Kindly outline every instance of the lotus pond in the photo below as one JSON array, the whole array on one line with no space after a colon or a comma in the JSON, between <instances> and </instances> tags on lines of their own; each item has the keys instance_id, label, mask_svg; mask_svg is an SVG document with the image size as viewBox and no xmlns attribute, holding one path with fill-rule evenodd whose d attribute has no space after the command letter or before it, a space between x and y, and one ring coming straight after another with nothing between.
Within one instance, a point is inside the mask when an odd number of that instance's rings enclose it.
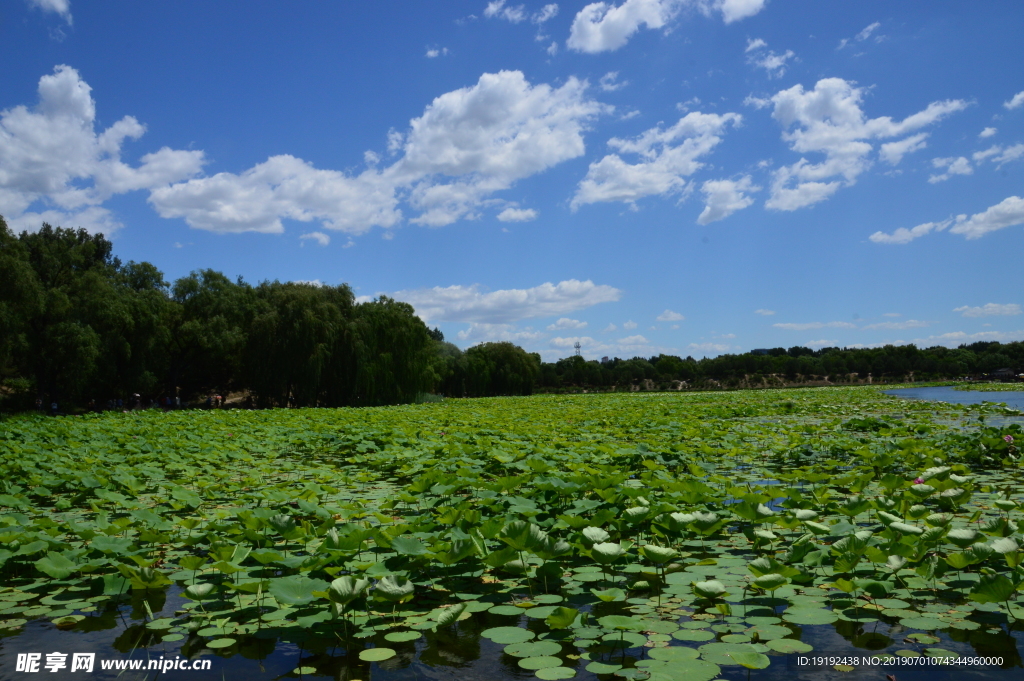
<instances>
[{"instance_id":1,"label":"lotus pond","mask_svg":"<svg viewBox=\"0 0 1024 681\"><path fill-rule=\"evenodd\" d=\"M69 664L73 653L96 653L95 678L124 678L543 679L655 680L881 678L887 673L902 679L1021 678L1024 643L1024 562L1019 447L1024 434L1002 406L902 401L870 387L720 393L587 395L469 400L375 409L141 412L65 418L19 417L0 424L0 679L30 678L25 655L39 653L38 670L50 678L85 676ZM208 671L151 671L164 660L211 660Z\"/></svg>"}]
</instances>

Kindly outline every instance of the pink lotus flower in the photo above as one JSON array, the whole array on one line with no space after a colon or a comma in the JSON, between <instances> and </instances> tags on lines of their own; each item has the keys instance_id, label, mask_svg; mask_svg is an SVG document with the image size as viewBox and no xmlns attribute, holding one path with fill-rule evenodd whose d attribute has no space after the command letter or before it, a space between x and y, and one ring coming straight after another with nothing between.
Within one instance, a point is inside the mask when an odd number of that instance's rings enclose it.
<instances>
[{"instance_id":1,"label":"pink lotus flower","mask_svg":"<svg viewBox=\"0 0 1024 681\"><path fill-rule=\"evenodd\" d=\"M914 484L922 484L924 483L924 479L922 477L918 477L914 479Z\"/></svg>"},{"instance_id":2,"label":"pink lotus flower","mask_svg":"<svg viewBox=\"0 0 1024 681\"><path fill-rule=\"evenodd\" d=\"M1008 443L1010 443L1014 442L1014 438L1010 435L1006 435L1003 439Z\"/></svg>"}]
</instances>

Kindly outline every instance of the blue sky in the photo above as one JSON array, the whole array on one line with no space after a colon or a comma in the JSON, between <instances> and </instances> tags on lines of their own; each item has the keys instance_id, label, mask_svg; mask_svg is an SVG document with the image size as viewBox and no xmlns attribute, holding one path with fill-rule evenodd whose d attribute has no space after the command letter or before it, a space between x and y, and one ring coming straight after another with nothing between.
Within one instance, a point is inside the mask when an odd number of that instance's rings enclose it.
<instances>
[{"instance_id":1,"label":"blue sky","mask_svg":"<svg viewBox=\"0 0 1024 681\"><path fill-rule=\"evenodd\" d=\"M489 340L512 340L549 360L571 354L578 339L586 357L675 354L699 357L775 346L860 346L913 342L923 346L1024 339L1022 242L1024 219L1024 6L1019 1L823 3L811 0L618 0L614 2L272 2L78 3L73 0L3 0L0 13L0 212L17 231L49 223L107 233L123 260L151 260L172 279L204 267L247 278L349 283L360 296L390 295L411 302L426 321L462 347Z\"/></svg>"}]
</instances>

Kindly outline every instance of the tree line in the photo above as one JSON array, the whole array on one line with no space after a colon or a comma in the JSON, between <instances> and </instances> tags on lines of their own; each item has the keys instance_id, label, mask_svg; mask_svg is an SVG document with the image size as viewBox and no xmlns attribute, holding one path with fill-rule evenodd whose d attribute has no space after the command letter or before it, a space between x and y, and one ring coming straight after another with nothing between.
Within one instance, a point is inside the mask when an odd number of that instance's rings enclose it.
<instances>
[{"instance_id":1,"label":"tree line","mask_svg":"<svg viewBox=\"0 0 1024 681\"><path fill-rule=\"evenodd\" d=\"M254 285L209 269L193 272L169 284L152 263L120 262L106 237L44 224L38 232L14 235L0 216L0 404L10 410L57 403L67 410L144 401L171 404L203 402L209 394L244 395L248 406L357 406L408 403L437 396L462 397L530 394L535 391L695 389L766 386L813 381L844 382L945 379L1024 367L1024 343L980 342L954 349L893 346L869 349L781 348L697 360L669 355L595 361L573 356L549 363L511 343L484 343L463 351L421 321L410 305L383 296L370 302L357 302L350 287L267 281Z\"/></svg>"},{"instance_id":2,"label":"tree line","mask_svg":"<svg viewBox=\"0 0 1024 681\"><path fill-rule=\"evenodd\" d=\"M585 360L577 355L542 365L538 388L547 391L586 389L697 389L769 387L794 384L888 382L947 380L966 377L980 378L1008 368L1015 375L1024 370L1024 342L1007 343L980 341L953 349L940 346L919 349L914 344L853 349L830 347L815 350L805 347L777 348L699 359L661 354L648 358Z\"/></svg>"},{"instance_id":3,"label":"tree line","mask_svg":"<svg viewBox=\"0 0 1024 681\"><path fill-rule=\"evenodd\" d=\"M209 394L245 394L250 406L352 406L409 403L435 391L454 396L530 394L540 370L540 358L508 343L485 344L464 352L444 340L439 330L427 328L410 305L384 297L358 304L349 285L329 286L273 281L253 285L212 270L196 271L169 284L152 263L120 262L106 237L44 224L38 232L14 235L0 217L0 398L8 408L22 409L58 403L62 410L112 404L202 402Z\"/></svg>"}]
</instances>

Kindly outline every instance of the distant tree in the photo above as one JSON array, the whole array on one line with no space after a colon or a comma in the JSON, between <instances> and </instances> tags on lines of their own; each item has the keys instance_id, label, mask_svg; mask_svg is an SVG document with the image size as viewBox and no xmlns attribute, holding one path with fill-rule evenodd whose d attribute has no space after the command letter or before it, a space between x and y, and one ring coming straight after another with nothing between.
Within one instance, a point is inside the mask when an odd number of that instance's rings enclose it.
<instances>
[{"instance_id":1,"label":"distant tree","mask_svg":"<svg viewBox=\"0 0 1024 681\"><path fill-rule=\"evenodd\" d=\"M490 342L471 347L466 351L467 371L467 396L512 395L531 395L540 373L540 356L535 353L528 353L521 348L509 342Z\"/></svg>"}]
</instances>

